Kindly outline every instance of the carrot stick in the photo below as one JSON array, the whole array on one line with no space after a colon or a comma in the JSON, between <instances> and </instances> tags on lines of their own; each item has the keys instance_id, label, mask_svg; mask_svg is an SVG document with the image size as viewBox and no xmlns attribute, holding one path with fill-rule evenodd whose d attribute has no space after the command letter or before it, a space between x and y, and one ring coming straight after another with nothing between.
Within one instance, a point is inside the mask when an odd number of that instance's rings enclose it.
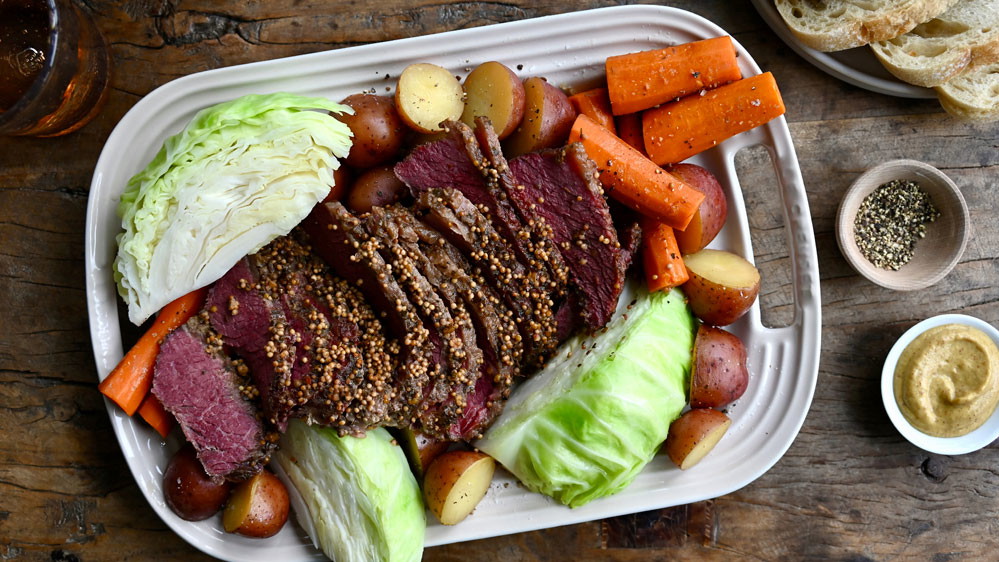
<instances>
[{"instance_id":1,"label":"carrot stick","mask_svg":"<svg viewBox=\"0 0 999 562\"><path fill-rule=\"evenodd\" d=\"M644 140L642 130L641 113L630 113L615 117L617 135L622 140L643 154L645 153Z\"/></svg>"},{"instance_id":2,"label":"carrot stick","mask_svg":"<svg viewBox=\"0 0 999 562\"><path fill-rule=\"evenodd\" d=\"M643 262L648 289L653 292L681 285L688 280L689 274L684 264L673 229L667 225L651 219L645 218L641 221L642 234Z\"/></svg>"},{"instance_id":3,"label":"carrot stick","mask_svg":"<svg viewBox=\"0 0 999 562\"><path fill-rule=\"evenodd\" d=\"M154 365L162 339L173 330L182 325L191 317L199 311L205 299L207 289L203 288L194 291L175 300L164 307L158 315L152 326L127 353L115 368L99 385L99 390L106 396L117 404L130 416L134 414L148 393L151 385Z\"/></svg>"},{"instance_id":4,"label":"carrot stick","mask_svg":"<svg viewBox=\"0 0 999 562\"><path fill-rule=\"evenodd\" d=\"M586 115L612 132L616 134L614 119L611 111L607 88L597 88L574 94L568 98L578 112Z\"/></svg>"},{"instance_id":5,"label":"carrot stick","mask_svg":"<svg viewBox=\"0 0 999 562\"><path fill-rule=\"evenodd\" d=\"M574 123L569 136L569 142L581 142L590 158L596 163L601 182L611 197L642 214L679 229L685 228L698 209L705 195L671 175L633 148L585 115L579 115Z\"/></svg>"},{"instance_id":6,"label":"carrot stick","mask_svg":"<svg viewBox=\"0 0 999 562\"><path fill-rule=\"evenodd\" d=\"M730 37L723 36L661 49L608 57L605 64L610 102L615 115L637 112L704 89L712 88L741 78L734 45Z\"/></svg>"},{"instance_id":7,"label":"carrot stick","mask_svg":"<svg viewBox=\"0 0 999 562\"><path fill-rule=\"evenodd\" d=\"M162 404L154 394L149 393L142 402L138 410L138 412L143 419L164 438L168 436L173 427L175 420L165 409Z\"/></svg>"},{"instance_id":8,"label":"carrot stick","mask_svg":"<svg viewBox=\"0 0 999 562\"><path fill-rule=\"evenodd\" d=\"M717 144L730 137L763 124L783 114L785 107L773 75L769 72L754 76L708 91L703 96L693 96L643 112L643 132L647 153L654 162L660 165L679 162Z\"/></svg>"}]
</instances>

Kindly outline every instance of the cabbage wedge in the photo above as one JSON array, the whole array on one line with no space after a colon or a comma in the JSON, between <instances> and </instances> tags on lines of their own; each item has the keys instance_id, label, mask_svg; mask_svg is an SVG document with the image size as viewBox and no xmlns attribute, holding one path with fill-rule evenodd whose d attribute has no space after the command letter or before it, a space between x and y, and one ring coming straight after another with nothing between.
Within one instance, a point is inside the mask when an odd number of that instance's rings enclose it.
<instances>
[{"instance_id":1,"label":"cabbage wedge","mask_svg":"<svg viewBox=\"0 0 999 562\"><path fill-rule=\"evenodd\" d=\"M410 562L422 559L426 524L425 510L421 492L402 449L384 428L369 430L364 438L339 437L334 429L310 426L299 420L292 420L273 459L291 482L305 505L307 513L297 512L299 520L326 555L337 562Z\"/></svg>"},{"instance_id":2,"label":"cabbage wedge","mask_svg":"<svg viewBox=\"0 0 999 562\"><path fill-rule=\"evenodd\" d=\"M351 130L328 112L350 112L349 107L324 99L280 93L267 95L249 95L202 110L181 132L169 138L146 168L131 178L117 208L124 231L117 236L118 252L113 267L120 294L128 306L129 320L138 325L175 298L216 281L243 256L253 253L277 237L289 233L329 191L333 183L332 173L351 148Z\"/></svg>"},{"instance_id":3,"label":"cabbage wedge","mask_svg":"<svg viewBox=\"0 0 999 562\"><path fill-rule=\"evenodd\" d=\"M541 371L515 390L500 417L475 445L500 463L531 490L547 495L571 507L579 507L595 499L613 494L628 486L665 441L669 425L686 406L696 324L680 290L650 294L641 287L635 303L623 313L619 312L596 338L579 336L569 340Z\"/></svg>"}]
</instances>

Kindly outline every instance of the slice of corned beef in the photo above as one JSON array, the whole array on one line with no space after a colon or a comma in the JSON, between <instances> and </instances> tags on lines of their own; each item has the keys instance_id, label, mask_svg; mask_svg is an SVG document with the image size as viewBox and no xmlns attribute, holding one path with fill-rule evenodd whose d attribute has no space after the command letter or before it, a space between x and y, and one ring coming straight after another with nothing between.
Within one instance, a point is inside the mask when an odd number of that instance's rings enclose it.
<instances>
[{"instance_id":1,"label":"slice of corned beef","mask_svg":"<svg viewBox=\"0 0 999 562\"><path fill-rule=\"evenodd\" d=\"M466 368L467 378L453 382L455 390L451 399L460 403L460 409L447 425L442 427L441 433L450 440L467 439L477 435L478 425L467 429L476 433L466 434L460 433L459 421L468 415L469 408L475 406L474 394L484 383L479 379L485 379L491 387L494 378L501 385L506 377L509 381L503 386L508 387L516 371L508 353L501 349L500 333L501 319L496 316L495 308L490 310L494 316L485 323L481 321L482 303L477 301L473 294L477 290L467 273L451 262L444 247L451 244L414 218L409 209L397 206L382 211L395 229L398 243L408 254L421 257L414 260L422 273L440 296L445 306L449 308L458 326L454 333L459 336L459 340L452 340L461 344L470 358L474 352L474 360ZM419 229L435 236L436 243L421 245ZM499 353L507 353L506 360L512 364L500 363ZM509 325L516 332L512 321Z\"/></svg>"},{"instance_id":2,"label":"slice of corned beef","mask_svg":"<svg viewBox=\"0 0 999 562\"><path fill-rule=\"evenodd\" d=\"M410 215L399 212L399 218L406 221L411 230L405 231L416 235L420 247L444 277L440 285L454 291L463 300L475 326L478 344L483 353L482 375L476 382L474 391L468 396L467 403L461 418L446 432L454 438L468 440L475 438L490 425L502 409L503 400L508 397L514 380L521 374L520 361L523 346L512 313L481 275L477 274L457 249L438 233Z\"/></svg>"},{"instance_id":3,"label":"slice of corned beef","mask_svg":"<svg viewBox=\"0 0 999 562\"><path fill-rule=\"evenodd\" d=\"M489 282L512 312L521 334L524 347L523 362L532 365L541 362L556 346L554 335L557 329L554 323L552 309L554 303L551 297L530 282L525 266L517 260L507 242L493 229L489 220L458 191L451 189L434 189L419 195L416 205L424 221L439 232L462 252L468 260Z\"/></svg>"},{"instance_id":4,"label":"slice of corned beef","mask_svg":"<svg viewBox=\"0 0 999 562\"><path fill-rule=\"evenodd\" d=\"M289 237L281 237L256 253L242 260L211 288L206 305L211 324L231 352L241 358L249 370L260 397L260 407L266 418L280 430L294 416L336 427L343 433L357 433L386 420L386 400L376 389L385 387L381 380L394 374L391 368L373 369L383 358L384 338L375 350L365 349L359 336L363 330L377 339L381 326L367 327L374 319L360 293L335 276L300 243Z\"/></svg>"},{"instance_id":5,"label":"slice of corned beef","mask_svg":"<svg viewBox=\"0 0 999 562\"><path fill-rule=\"evenodd\" d=\"M563 301L567 291L569 270L552 237L551 227L547 225L545 217L535 212L533 208L521 208L513 198L518 188L518 181L514 176L503 153L499 138L487 116L475 117L474 135L487 165L485 176L492 192L500 194L500 198L505 201L509 200L508 207L518 214L522 226L521 237L524 241L524 251L530 261L529 265L530 269L546 274L540 281L549 291L557 306Z\"/></svg>"},{"instance_id":6,"label":"slice of corned beef","mask_svg":"<svg viewBox=\"0 0 999 562\"><path fill-rule=\"evenodd\" d=\"M459 250L438 232L417 219L409 212L398 209L397 220L405 226L402 230L406 236L413 236L419 247L439 272L441 287L454 297L460 297L471 318L477 333L477 340L484 355L484 365L490 374L501 376L507 386L520 371L519 366L523 349L522 338L518 331L512 312L504 303L500 296L477 270L472 267Z\"/></svg>"},{"instance_id":7,"label":"slice of corned beef","mask_svg":"<svg viewBox=\"0 0 999 562\"><path fill-rule=\"evenodd\" d=\"M375 207L362 221L368 233L380 241L383 258L392 265L392 272L415 304L433 341L439 344L446 367L438 378L431 380L420 415L422 431L438 437L461 416L468 394L473 390L482 362L482 353L476 342L475 330L461 300L451 300L440 286L438 273L416 244L409 241L400 231L400 225L386 208ZM433 282L428 276L434 276Z\"/></svg>"},{"instance_id":8,"label":"slice of corned beef","mask_svg":"<svg viewBox=\"0 0 999 562\"><path fill-rule=\"evenodd\" d=\"M235 481L243 480L259 472L266 463L274 446L252 404L244 398L239 389L242 380L232 367L230 360L222 352L218 336L213 334L203 318L196 315L183 326L172 332L163 340L155 365L152 392L177 420L186 438L195 448L207 474L214 478L223 478Z\"/></svg>"},{"instance_id":9,"label":"slice of corned beef","mask_svg":"<svg viewBox=\"0 0 999 562\"><path fill-rule=\"evenodd\" d=\"M390 407L392 419L387 425L407 426L417 421L416 414L429 381L439 377L442 369L441 361L416 308L405 291L399 284L379 250L379 242L369 236L356 217L338 202L317 205L304 225L313 250L329 264L335 273L354 284L362 291L388 328L392 340L385 347L398 354L398 366L394 380L390 385L391 396Z\"/></svg>"},{"instance_id":10,"label":"slice of corned beef","mask_svg":"<svg viewBox=\"0 0 999 562\"><path fill-rule=\"evenodd\" d=\"M562 149L522 155L509 163L520 188L511 192L511 198L522 212L533 212L544 218L551 230L551 234L571 271L572 282L580 297L582 319L590 329L598 329L604 326L616 309L618 298L623 288L629 255L622 251L603 191L597 179L595 166L579 143L575 143Z\"/></svg>"},{"instance_id":11,"label":"slice of corned beef","mask_svg":"<svg viewBox=\"0 0 999 562\"><path fill-rule=\"evenodd\" d=\"M265 292L260 290L260 275L253 260L244 258L211 287L206 300L206 308L212 328L219 334L228 350L242 359L248 368L254 384L259 393L259 404L265 418L280 430L284 428L294 405L290 377L295 358L296 347L294 342L275 342L274 328L288 324L281 303L273 298L265 298ZM276 356L274 352L278 347L284 347L285 352Z\"/></svg>"},{"instance_id":12,"label":"slice of corned beef","mask_svg":"<svg viewBox=\"0 0 999 562\"><path fill-rule=\"evenodd\" d=\"M395 166L396 175L408 186L415 196L434 188L450 188L459 192L487 218L495 230L509 245L515 256L525 267L525 282L533 292L542 293L555 303L561 300L565 287L565 271L551 261L561 259L557 253L536 246L536 235L511 205L501 180L503 176L492 164L493 160L485 156L473 130L462 122L447 122L447 135L443 139L417 147L405 160ZM543 317L548 311L542 308L536 312ZM505 163L500 156L504 168Z\"/></svg>"}]
</instances>

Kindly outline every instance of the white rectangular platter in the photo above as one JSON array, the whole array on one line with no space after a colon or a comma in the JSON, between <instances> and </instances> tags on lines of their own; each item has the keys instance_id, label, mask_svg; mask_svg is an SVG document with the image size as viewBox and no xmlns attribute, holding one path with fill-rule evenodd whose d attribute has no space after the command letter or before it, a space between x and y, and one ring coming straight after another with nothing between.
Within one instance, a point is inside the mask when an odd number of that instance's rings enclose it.
<instances>
[{"instance_id":1,"label":"white rectangular platter","mask_svg":"<svg viewBox=\"0 0 999 562\"><path fill-rule=\"evenodd\" d=\"M145 166L167 137L180 131L199 109L246 94L286 91L338 100L348 95L367 90L389 95L402 68L414 62L433 62L462 77L481 62L498 59L524 76L542 76L559 86L592 84L602 76L605 57L727 34L724 30L695 14L667 7L634 5L578 12L244 65L195 74L170 82L147 95L123 118L106 143L94 173L87 216L86 249L87 295L94 352L99 376L104 379L124 354L111 265L116 252L115 237L121 226L114 209L129 178ZM680 472L661 454L623 492L573 510L524 489L503 471L471 518L453 527L440 526L431 516L425 543L429 546L539 529L698 501L730 493L756 479L777 462L791 444L805 418L816 383L820 342L820 299L816 250L805 191L787 124L783 117L726 141L691 160L714 171L725 189L730 208L727 224L711 247L728 249L753 260L746 209L735 168L735 154L744 147L762 145L771 153L778 184L772 187L785 213L794 287L794 319L790 326L773 329L762 326L758 305L730 328L748 344L751 379L748 392L729 410L734 423L716 449L694 469ZM162 497L161 482L168 455L178 444L172 440L166 442L139 420L130 419L108 401L108 411L124 455L139 486L154 509L173 530L203 552L222 559L253 561L314 559L323 557L297 525L289 525L272 539L258 540L223 533L217 520L194 523L181 520L168 509ZM744 76L761 72L749 54L737 44Z\"/></svg>"}]
</instances>

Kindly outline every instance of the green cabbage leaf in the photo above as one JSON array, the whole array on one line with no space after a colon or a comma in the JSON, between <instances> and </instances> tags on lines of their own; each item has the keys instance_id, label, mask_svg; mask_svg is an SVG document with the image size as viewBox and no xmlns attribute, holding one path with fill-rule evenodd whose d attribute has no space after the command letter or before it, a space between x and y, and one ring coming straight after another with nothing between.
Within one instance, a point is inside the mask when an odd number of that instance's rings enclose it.
<instances>
[{"instance_id":1,"label":"green cabbage leaf","mask_svg":"<svg viewBox=\"0 0 999 562\"><path fill-rule=\"evenodd\" d=\"M630 308L619 313L596 338L579 336L567 341L540 372L516 389L499 418L475 445L494 458L531 490L544 494L574 508L625 489L653 457L666 437L669 425L686 406L696 323L680 290L651 293L639 288L637 299Z\"/></svg>"},{"instance_id":2,"label":"green cabbage leaf","mask_svg":"<svg viewBox=\"0 0 999 562\"><path fill-rule=\"evenodd\" d=\"M350 129L328 113L352 111L330 100L279 93L247 96L201 110L181 132L169 138L146 168L131 178L117 208L124 230L117 237L119 251L113 267L120 294L128 306L129 320L138 325L175 298L216 281L241 258L256 251L275 238L291 231L329 191L333 183L332 173L351 149Z\"/></svg>"},{"instance_id":3,"label":"green cabbage leaf","mask_svg":"<svg viewBox=\"0 0 999 562\"><path fill-rule=\"evenodd\" d=\"M420 489L402 449L384 428L369 430L363 438L339 437L334 429L310 426L299 420L292 420L273 459L291 482L307 509L308 519L298 512L299 520L328 557L339 562L364 561L405 562L421 560L427 523Z\"/></svg>"}]
</instances>

